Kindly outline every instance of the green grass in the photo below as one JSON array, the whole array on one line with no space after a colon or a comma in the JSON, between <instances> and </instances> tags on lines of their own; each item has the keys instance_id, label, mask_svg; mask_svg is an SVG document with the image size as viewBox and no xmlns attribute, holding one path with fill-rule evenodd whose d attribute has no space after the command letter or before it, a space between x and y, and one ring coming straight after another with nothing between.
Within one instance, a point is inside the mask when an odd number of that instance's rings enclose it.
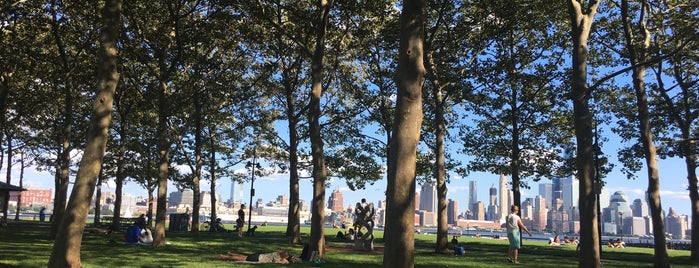
<instances>
[{"instance_id":1,"label":"green grass","mask_svg":"<svg viewBox=\"0 0 699 268\"><path fill-rule=\"evenodd\" d=\"M201 233L197 238L186 232L166 232L168 246L161 248L154 248L147 246L126 245L110 242L110 240L119 240L121 234L104 235L84 233L81 260L84 267L244 267L279 267L273 264L259 264L247 265L218 260L218 256L227 252L249 253L274 251L284 249L290 250L293 255L300 255L303 246L289 244L289 238L284 236L285 226L267 226L259 227L256 236L239 238L232 233ZM443 255L433 253L436 235L416 235L415 267L512 267L505 259L507 247L507 241L484 238L459 238L459 244L466 247L466 256ZM0 267L46 267L52 247L52 241L47 239L48 229L29 225L21 227L11 226L0 229ZM543 242L526 241L521 254L519 267L549 267L554 268L577 267L577 260L574 247L552 247ZM352 247L352 243L336 240L335 235L338 230L329 228L326 231L326 263L318 266L325 267L350 267L354 268L381 267L383 255L379 252L344 251L334 250L330 247ZM602 251L603 267L653 267L653 250L645 248L612 249L605 247ZM689 261L689 251L670 250L671 264L675 267L699 267ZM376 231L375 247L383 247L383 232ZM310 229L305 226L302 230L302 239L308 242ZM284 265L288 267L310 267L309 263Z\"/></svg>"}]
</instances>

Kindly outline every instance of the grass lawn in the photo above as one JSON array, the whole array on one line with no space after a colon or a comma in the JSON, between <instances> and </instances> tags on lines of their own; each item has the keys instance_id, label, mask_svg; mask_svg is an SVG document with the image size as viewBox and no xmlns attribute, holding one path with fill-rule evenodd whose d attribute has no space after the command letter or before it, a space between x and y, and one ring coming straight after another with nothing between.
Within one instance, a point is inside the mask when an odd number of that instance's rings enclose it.
<instances>
[{"instance_id":1,"label":"grass lawn","mask_svg":"<svg viewBox=\"0 0 699 268\"><path fill-rule=\"evenodd\" d=\"M201 233L196 238L186 232L166 232L167 247L159 248L110 242L110 240L119 241L122 234L101 235L90 233L84 233L81 259L84 267L276 267L280 264L242 264L219 260L218 256L227 252L245 253L266 252L287 249L295 256L300 255L303 246L289 244L289 238L284 236L285 226L266 226L258 228L256 236L239 238L232 233ZM507 241L484 238L460 238L458 243L466 248L466 256L443 255L433 253L436 235L416 235L415 267L511 267L506 259ZM53 242L47 239L48 229L29 224L18 228L15 223L8 227L0 228L0 267L47 267ZM351 251L353 244L335 239L337 229L327 228L326 233L326 263L318 265L306 263L283 265L287 267L350 267L354 268L381 267L383 255L383 231L376 231L375 252ZM560 246L552 247L543 242L525 241L524 247L520 252L520 267L549 267L554 268L577 267L577 260L574 247ZM605 246L602 250L603 267L653 267L653 250L645 248L612 249ZM671 264L675 267L698 267L689 261L689 251L670 250ZM302 241L308 241L310 228L302 227Z\"/></svg>"}]
</instances>

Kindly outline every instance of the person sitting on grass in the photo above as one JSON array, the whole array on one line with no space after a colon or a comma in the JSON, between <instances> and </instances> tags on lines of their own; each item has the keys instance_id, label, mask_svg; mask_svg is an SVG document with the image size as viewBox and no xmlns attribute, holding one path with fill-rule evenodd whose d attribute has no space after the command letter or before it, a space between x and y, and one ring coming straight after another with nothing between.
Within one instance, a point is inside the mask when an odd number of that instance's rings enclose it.
<instances>
[{"instance_id":1,"label":"person sitting on grass","mask_svg":"<svg viewBox=\"0 0 699 268\"><path fill-rule=\"evenodd\" d=\"M549 241L549 245L554 246L559 246L561 245L561 241L560 240L559 235L556 235L554 238Z\"/></svg>"},{"instance_id":2,"label":"person sitting on grass","mask_svg":"<svg viewBox=\"0 0 699 268\"><path fill-rule=\"evenodd\" d=\"M135 224L128 226L125 237L123 239L126 244L138 244L140 241L142 229L138 226L138 225Z\"/></svg>"},{"instance_id":3,"label":"person sitting on grass","mask_svg":"<svg viewBox=\"0 0 699 268\"><path fill-rule=\"evenodd\" d=\"M617 240L613 242L610 239L610 242L608 244L609 247L616 248L625 248L625 242L620 238L617 239Z\"/></svg>"},{"instance_id":4,"label":"person sitting on grass","mask_svg":"<svg viewBox=\"0 0 699 268\"><path fill-rule=\"evenodd\" d=\"M249 262L268 263L289 263L293 261L295 262L298 261L298 258L293 258L290 254L288 250L279 251L268 253L254 253L249 255L236 253L227 252L227 254L220 255L219 258L221 260L228 260L241 262L245 261Z\"/></svg>"},{"instance_id":5,"label":"person sitting on grass","mask_svg":"<svg viewBox=\"0 0 699 268\"><path fill-rule=\"evenodd\" d=\"M148 228L144 228L142 231L140 241L141 244L146 245L151 245L153 242L153 238L151 230Z\"/></svg>"}]
</instances>

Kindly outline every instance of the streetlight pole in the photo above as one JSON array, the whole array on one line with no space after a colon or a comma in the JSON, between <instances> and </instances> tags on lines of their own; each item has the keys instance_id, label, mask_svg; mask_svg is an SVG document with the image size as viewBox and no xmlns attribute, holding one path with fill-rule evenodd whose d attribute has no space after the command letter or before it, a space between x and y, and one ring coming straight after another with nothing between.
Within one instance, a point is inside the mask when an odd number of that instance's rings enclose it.
<instances>
[{"instance_id":1,"label":"streetlight pole","mask_svg":"<svg viewBox=\"0 0 699 268\"><path fill-rule=\"evenodd\" d=\"M248 216L248 230L252 229L251 228L251 215L253 198L255 194L254 184L255 178L255 169L257 168L261 168L260 164L256 162L256 152L254 152L253 155L253 161L251 162L247 162L246 167L252 170L251 177L250 199L250 200Z\"/></svg>"}]
</instances>

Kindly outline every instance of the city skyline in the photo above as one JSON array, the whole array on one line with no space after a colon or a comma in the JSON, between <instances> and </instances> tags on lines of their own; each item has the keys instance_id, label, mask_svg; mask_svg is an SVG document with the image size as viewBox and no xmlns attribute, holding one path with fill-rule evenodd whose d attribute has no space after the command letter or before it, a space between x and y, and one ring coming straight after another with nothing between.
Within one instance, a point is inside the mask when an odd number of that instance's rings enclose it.
<instances>
[{"instance_id":1,"label":"city skyline","mask_svg":"<svg viewBox=\"0 0 699 268\"><path fill-rule=\"evenodd\" d=\"M682 159L660 159L659 163L661 174L661 194L662 208L666 213L671 206L679 215L691 215L691 211L687 188L686 172L684 172ZM469 200L469 192L468 182L474 180L480 184L477 195L487 206L490 185L500 185L500 175L478 172L472 172L467 178L452 174L448 188L447 198L460 202L460 213L466 211ZM378 181L373 185L367 185L366 189L354 191L350 191L344 181L329 177L328 183L330 187L326 189L326 202L331 192L337 189L343 192L345 202L358 202L362 197L375 204L380 200L385 200L386 179ZM632 201L639 198L645 200L644 193L648 183L642 176L635 180L627 180L625 176L617 171L610 174L604 179L606 183L605 189L610 193L622 190ZM255 181L256 195L254 199L273 200L279 195L284 194L288 195L288 174L273 174L268 176L258 177ZM48 172L41 172L31 169L27 169L24 176L25 180L24 187L48 188L53 189L53 176ZM231 198L231 180L225 178L218 180L217 192L224 201ZM312 187L311 180L306 179L300 181L300 198L310 204L312 196ZM137 196L146 196L145 190L136 183L127 181L123 189L125 193L130 193ZM531 189L521 189L522 200L528 197L533 198L539 193L539 184L527 179ZM243 182L242 187L242 198L245 203L249 202L250 182ZM210 190L209 181L202 181L201 190L206 191ZM18 185L17 172L13 172L12 185ZM169 184L168 193L176 189L173 184ZM114 189L113 181L112 179L106 189ZM416 191L419 192L421 185L416 185ZM244 167L240 167L240 172L245 172ZM551 182L550 180L543 179L540 181ZM644 169L638 174L644 174Z\"/></svg>"}]
</instances>

